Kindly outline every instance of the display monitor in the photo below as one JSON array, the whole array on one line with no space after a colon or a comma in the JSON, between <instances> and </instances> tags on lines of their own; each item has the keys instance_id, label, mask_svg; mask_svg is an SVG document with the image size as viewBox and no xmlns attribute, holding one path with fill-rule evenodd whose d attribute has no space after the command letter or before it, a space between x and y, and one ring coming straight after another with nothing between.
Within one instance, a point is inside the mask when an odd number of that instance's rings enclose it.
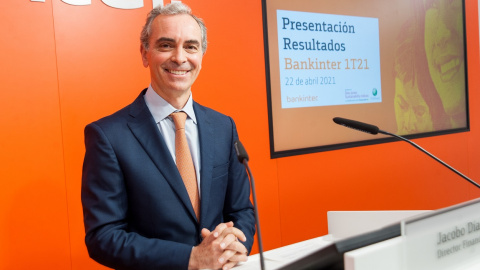
<instances>
[{"instance_id":1,"label":"display monitor","mask_svg":"<svg viewBox=\"0 0 480 270\"><path fill-rule=\"evenodd\" d=\"M346 129L333 123L333 117L342 117L375 125L386 131L409 138L413 138L469 131L464 0L327 0L323 1L305 0L288 1L278 0L262 0L270 138L271 157L275 158L391 141L384 135L374 136Z\"/></svg>"}]
</instances>

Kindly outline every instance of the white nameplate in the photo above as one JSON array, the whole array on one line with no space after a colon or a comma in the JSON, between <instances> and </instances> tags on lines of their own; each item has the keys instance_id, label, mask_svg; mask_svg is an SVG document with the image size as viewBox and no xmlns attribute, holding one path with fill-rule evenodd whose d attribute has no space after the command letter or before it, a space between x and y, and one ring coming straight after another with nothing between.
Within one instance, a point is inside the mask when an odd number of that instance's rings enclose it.
<instances>
[{"instance_id":1,"label":"white nameplate","mask_svg":"<svg viewBox=\"0 0 480 270\"><path fill-rule=\"evenodd\" d=\"M463 269L469 266L480 262L480 199L471 201L425 214L415 218L406 220L402 222L402 233L405 241L404 244L403 261L406 264L401 269L418 270L433 269L437 270L452 269Z\"/></svg>"}]
</instances>

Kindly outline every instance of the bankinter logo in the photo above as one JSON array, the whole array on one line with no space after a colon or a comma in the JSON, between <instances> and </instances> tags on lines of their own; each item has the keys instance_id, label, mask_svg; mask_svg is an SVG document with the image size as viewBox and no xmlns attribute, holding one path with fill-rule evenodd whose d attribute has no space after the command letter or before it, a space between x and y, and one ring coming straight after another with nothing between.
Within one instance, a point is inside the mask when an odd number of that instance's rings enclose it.
<instances>
[{"instance_id":1,"label":"bankinter logo","mask_svg":"<svg viewBox=\"0 0 480 270\"><path fill-rule=\"evenodd\" d=\"M144 5L144 0L101 0L101 1L108 6L115 8L122 9L135 9L142 8ZM90 5L92 0L60 0L63 2L72 5L79 6ZM155 7L159 5L164 5L163 0L151 0L152 2L152 6ZM45 2L45 0L31 0L31 2ZM176 0L171 0L171 2L180 2L182 1Z\"/></svg>"}]
</instances>

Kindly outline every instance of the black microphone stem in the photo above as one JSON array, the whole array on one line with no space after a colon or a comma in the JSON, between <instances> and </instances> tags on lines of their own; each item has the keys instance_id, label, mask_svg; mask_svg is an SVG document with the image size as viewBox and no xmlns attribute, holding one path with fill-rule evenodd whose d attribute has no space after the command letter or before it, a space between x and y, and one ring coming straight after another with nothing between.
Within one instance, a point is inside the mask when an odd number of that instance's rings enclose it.
<instances>
[{"instance_id":1,"label":"black microphone stem","mask_svg":"<svg viewBox=\"0 0 480 270\"><path fill-rule=\"evenodd\" d=\"M260 262L261 266L261 270L264 270L265 268L264 264L263 249L260 226L258 214L258 207L256 197L255 187L253 175L252 174L246 158L244 160L243 158L243 163L245 166L247 170L248 175L250 179L251 186L252 192L253 202L256 207L255 206L255 211L254 211L257 229L257 237L259 248Z\"/></svg>"},{"instance_id":2,"label":"black microphone stem","mask_svg":"<svg viewBox=\"0 0 480 270\"><path fill-rule=\"evenodd\" d=\"M378 133L383 133L381 134L389 135L404 141L410 144L416 148L423 152L443 165L463 178L468 181L472 184L479 188L480 188L480 185L466 176L449 165L438 158L421 147L412 141L407 139L403 137L386 131L380 130L378 130Z\"/></svg>"}]
</instances>

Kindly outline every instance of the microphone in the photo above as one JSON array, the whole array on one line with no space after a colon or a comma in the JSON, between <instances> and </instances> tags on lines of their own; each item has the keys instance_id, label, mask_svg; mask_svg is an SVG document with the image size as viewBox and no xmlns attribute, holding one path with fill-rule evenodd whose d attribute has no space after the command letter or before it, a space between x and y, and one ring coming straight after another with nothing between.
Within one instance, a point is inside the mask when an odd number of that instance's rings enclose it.
<instances>
[{"instance_id":1,"label":"microphone","mask_svg":"<svg viewBox=\"0 0 480 270\"><path fill-rule=\"evenodd\" d=\"M239 160L239 162L243 164L243 163L245 159L248 163L249 157L243 145L240 141L237 140L234 144L238 160Z\"/></svg>"},{"instance_id":2,"label":"microphone","mask_svg":"<svg viewBox=\"0 0 480 270\"><path fill-rule=\"evenodd\" d=\"M376 126L369 124L364 123L339 117L334 117L333 121L338 124L350 128L364 132L375 135L379 133L391 136L404 141L410 144L443 165L463 178L480 189L480 185L457 170L427 151L412 141L405 138L401 136L385 131L381 130Z\"/></svg>"},{"instance_id":3,"label":"microphone","mask_svg":"<svg viewBox=\"0 0 480 270\"><path fill-rule=\"evenodd\" d=\"M254 203L254 211L256 223L257 231L257 237L259 250L261 270L265 269L263 253L263 248L260 228L260 224L258 214L258 210L256 196L254 180L252 173L248 164L249 157L242 143L238 139L234 144L234 145L238 160L244 165L247 171L250 181L252 191L252 195Z\"/></svg>"},{"instance_id":4,"label":"microphone","mask_svg":"<svg viewBox=\"0 0 480 270\"><path fill-rule=\"evenodd\" d=\"M376 126L360 122L339 117L335 117L334 119L333 117L333 121L338 124L347 127L360 131L368 133L375 135L379 132L379 128Z\"/></svg>"}]
</instances>

